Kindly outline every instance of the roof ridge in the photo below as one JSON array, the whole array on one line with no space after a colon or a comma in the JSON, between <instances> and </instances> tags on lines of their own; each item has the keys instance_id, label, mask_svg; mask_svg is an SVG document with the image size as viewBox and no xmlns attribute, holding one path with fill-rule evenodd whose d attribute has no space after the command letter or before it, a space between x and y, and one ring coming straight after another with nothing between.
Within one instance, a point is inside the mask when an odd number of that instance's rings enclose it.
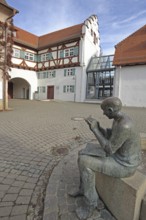
<instances>
[{"instance_id":1,"label":"roof ridge","mask_svg":"<svg viewBox=\"0 0 146 220\"><path fill-rule=\"evenodd\" d=\"M37 46L37 48L41 48L44 47L45 41L47 46L48 45L50 41L50 45L51 45L58 42L69 40L70 37L70 40L77 38L79 38L80 35L81 37L82 29L82 25L83 27L84 23L78 24L71 26L52 32L39 36L23 29L19 27L15 26L14 27L15 30L18 31L18 35L16 35L15 40L16 42L20 40L25 41L27 34L28 36L29 41L28 39L29 44L32 43L32 39L34 39L33 42L34 42L34 46ZM55 37L58 36L58 38ZM27 43L27 40L26 41ZM47 41L49 42L46 42Z\"/></svg>"},{"instance_id":2,"label":"roof ridge","mask_svg":"<svg viewBox=\"0 0 146 220\"><path fill-rule=\"evenodd\" d=\"M62 31L72 28L76 26L79 26L84 24L85 23L81 23L79 24L78 24L71 26L61 29L51 32L48 33L43 35L40 35L39 38L47 35L56 33Z\"/></svg>"},{"instance_id":3,"label":"roof ridge","mask_svg":"<svg viewBox=\"0 0 146 220\"><path fill-rule=\"evenodd\" d=\"M17 28L15 29L21 30L35 36L36 37L38 37L39 38L47 35L56 33L62 31L69 29L76 26L84 25L84 23L79 23L81 24L75 24L77 25L70 26L66 28L60 29L52 32L46 33L48 34L38 35L34 34L31 32L27 30L25 30L19 27L14 25L14 29Z\"/></svg>"},{"instance_id":4,"label":"roof ridge","mask_svg":"<svg viewBox=\"0 0 146 220\"><path fill-rule=\"evenodd\" d=\"M146 27L146 25L143 26L131 34L126 37L121 41L117 44L116 45L115 47L118 47L120 45L126 40L139 32L139 31L145 27Z\"/></svg>"}]
</instances>

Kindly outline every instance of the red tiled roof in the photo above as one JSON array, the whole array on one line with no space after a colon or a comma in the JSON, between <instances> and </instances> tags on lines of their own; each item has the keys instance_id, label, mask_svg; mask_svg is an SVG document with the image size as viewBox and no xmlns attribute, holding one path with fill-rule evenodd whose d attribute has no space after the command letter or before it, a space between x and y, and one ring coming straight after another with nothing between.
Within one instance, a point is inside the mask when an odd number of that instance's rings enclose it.
<instances>
[{"instance_id":1,"label":"red tiled roof","mask_svg":"<svg viewBox=\"0 0 146 220\"><path fill-rule=\"evenodd\" d=\"M38 36L35 35L31 33L19 28L15 26L14 28L16 32L16 37L14 37L14 42L27 46L28 46L32 48L37 49L38 45Z\"/></svg>"},{"instance_id":2,"label":"red tiled roof","mask_svg":"<svg viewBox=\"0 0 146 220\"><path fill-rule=\"evenodd\" d=\"M34 49L42 49L46 47L58 44L62 42L63 42L78 38L81 36L82 32L82 25L84 24L80 24L60 30L50 33L47 34L39 37L31 33L21 29L17 27L15 27L16 33L17 31L16 37L14 37L14 42L18 43L22 45L28 46Z\"/></svg>"},{"instance_id":3,"label":"red tiled roof","mask_svg":"<svg viewBox=\"0 0 146 220\"><path fill-rule=\"evenodd\" d=\"M122 41L118 44L117 43L114 57L113 65L117 66L120 65L122 66L127 65L142 64L146 64L146 25L143 26L143 27L138 30Z\"/></svg>"},{"instance_id":4,"label":"red tiled roof","mask_svg":"<svg viewBox=\"0 0 146 220\"><path fill-rule=\"evenodd\" d=\"M84 24L80 24L70 27L60 30L44 35L39 37L39 43L38 47L41 48L46 47L44 46L49 46L57 44L61 42L62 42L73 39L78 38L81 36L82 32L82 25Z\"/></svg>"}]
</instances>

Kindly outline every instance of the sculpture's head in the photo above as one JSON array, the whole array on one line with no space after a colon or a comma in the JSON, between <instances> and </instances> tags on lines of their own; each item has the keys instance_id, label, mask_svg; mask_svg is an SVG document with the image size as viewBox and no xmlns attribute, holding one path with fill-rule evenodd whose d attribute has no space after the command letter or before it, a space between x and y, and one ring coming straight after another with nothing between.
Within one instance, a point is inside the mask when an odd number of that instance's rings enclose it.
<instances>
[{"instance_id":1,"label":"sculpture's head","mask_svg":"<svg viewBox=\"0 0 146 220\"><path fill-rule=\"evenodd\" d=\"M104 114L110 119L115 118L120 111L122 107L122 103L120 99L116 97L108 97L110 98L106 98L101 104L101 107L103 111L103 115Z\"/></svg>"}]
</instances>

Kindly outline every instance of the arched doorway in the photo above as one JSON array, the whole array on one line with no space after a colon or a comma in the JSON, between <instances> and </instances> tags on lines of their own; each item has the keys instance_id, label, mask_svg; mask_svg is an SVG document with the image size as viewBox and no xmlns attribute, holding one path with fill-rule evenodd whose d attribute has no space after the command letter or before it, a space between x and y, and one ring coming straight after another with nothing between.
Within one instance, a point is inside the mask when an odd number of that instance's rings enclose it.
<instances>
[{"instance_id":1,"label":"arched doorway","mask_svg":"<svg viewBox=\"0 0 146 220\"><path fill-rule=\"evenodd\" d=\"M11 99L30 99L30 84L25 80L21 78L15 78L11 79L8 83L8 98Z\"/></svg>"}]
</instances>

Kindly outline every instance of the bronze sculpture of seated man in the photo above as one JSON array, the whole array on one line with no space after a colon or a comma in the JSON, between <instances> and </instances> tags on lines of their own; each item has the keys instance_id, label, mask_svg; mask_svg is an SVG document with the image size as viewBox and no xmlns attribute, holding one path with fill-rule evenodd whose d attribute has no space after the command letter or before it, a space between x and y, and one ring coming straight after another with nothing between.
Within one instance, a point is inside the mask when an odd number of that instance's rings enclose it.
<instances>
[{"instance_id":1,"label":"bronze sculpture of seated man","mask_svg":"<svg viewBox=\"0 0 146 220\"><path fill-rule=\"evenodd\" d=\"M107 116L109 119L113 119L113 124L111 129L104 129L100 126L99 122L91 117L89 117L85 120L96 137L100 145L89 143L87 144L85 149L80 151L78 157L78 165L80 173L80 182L79 191L70 195L75 197L80 196L84 196L87 202L87 206L82 206L76 209L76 212L79 218L80 218L81 213L85 211L84 219L90 216L95 208L99 206L99 197L95 187L95 172L99 172L110 176L118 178L122 178L127 177L133 175L139 165L141 161L141 155L140 140L139 135L130 117L125 114L121 112L122 104L120 99L115 97L109 97L102 102L101 107L103 114Z\"/></svg>"}]
</instances>

